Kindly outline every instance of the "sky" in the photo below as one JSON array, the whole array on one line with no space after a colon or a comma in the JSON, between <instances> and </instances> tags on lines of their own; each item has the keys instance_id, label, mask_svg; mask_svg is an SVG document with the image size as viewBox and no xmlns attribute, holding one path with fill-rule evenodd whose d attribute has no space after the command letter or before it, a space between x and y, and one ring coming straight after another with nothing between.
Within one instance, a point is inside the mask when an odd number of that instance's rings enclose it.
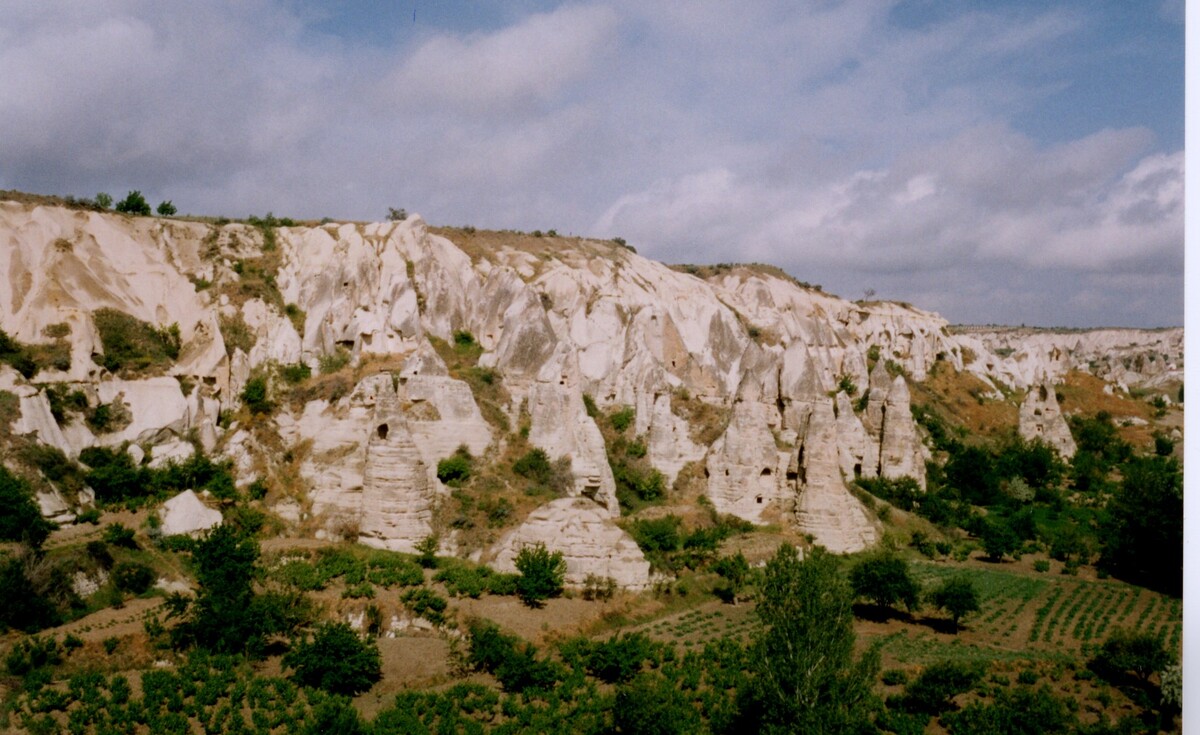
<instances>
[{"instance_id":1,"label":"sky","mask_svg":"<svg viewBox=\"0 0 1200 735\"><path fill-rule=\"evenodd\" d=\"M0 188L78 196L141 190L153 203L170 198L182 213L239 217L270 212L295 218L382 219L390 206L420 213L429 223L624 238L644 255L667 262L768 262L840 296L897 299L940 313L952 322L1084 327L1183 324L1184 0L987 0L814 0L549 2L536 0L214 0L198 3L127 0L0 0Z\"/></svg>"}]
</instances>

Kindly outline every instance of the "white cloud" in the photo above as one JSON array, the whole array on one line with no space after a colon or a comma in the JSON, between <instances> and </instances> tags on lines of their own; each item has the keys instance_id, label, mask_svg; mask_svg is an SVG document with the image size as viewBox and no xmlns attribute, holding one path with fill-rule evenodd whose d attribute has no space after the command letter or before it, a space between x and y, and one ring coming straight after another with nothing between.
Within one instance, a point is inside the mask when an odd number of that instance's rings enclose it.
<instances>
[{"instance_id":1,"label":"white cloud","mask_svg":"<svg viewBox=\"0 0 1200 735\"><path fill-rule=\"evenodd\" d=\"M152 197L171 198L186 211L239 215L270 210L292 216L379 217L389 205L421 212L433 221L626 237L644 253L670 260L758 260L780 263L801 278L858 291L867 280L885 294L960 314L1007 313L1036 322L1008 301L1053 313L1057 301L1085 322L1087 297L1113 315L1125 309L1087 278L1129 272L1170 279L1182 257L1182 153L1162 149L1148 130L1128 124L1052 144L1037 141L1017 123L1073 83L1063 59L1079 59L1078 36L1091 26L1093 7L957 10L941 21L905 28L892 17L905 6L891 0L840 2L565 3L496 28L399 34L394 46L360 44L321 32L335 14L295 10L292 0L232 0L165 6L151 0L13 1L0 28L0 187L79 194L140 188ZM1034 299L1046 271L1069 291Z\"/></svg>"},{"instance_id":2,"label":"white cloud","mask_svg":"<svg viewBox=\"0 0 1200 735\"><path fill-rule=\"evenodd\" d=\"M532 15L516 25L490 34L473 34L464 38L442 34L423 43L384 84L397 102L444 106L452 110L472 114L537 112L541 104L552 99L568 85L597 70L597 60L613 45L617 18L611 10L597 6L566 6L550 13Z\"/></svg>"}]
</instances>

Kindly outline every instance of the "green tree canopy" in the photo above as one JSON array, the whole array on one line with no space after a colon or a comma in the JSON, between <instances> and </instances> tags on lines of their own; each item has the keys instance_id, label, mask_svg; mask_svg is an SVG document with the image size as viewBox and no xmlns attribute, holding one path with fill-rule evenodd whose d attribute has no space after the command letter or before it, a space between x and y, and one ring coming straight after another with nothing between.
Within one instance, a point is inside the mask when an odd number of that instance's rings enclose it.
<instances>
[{"instance_id":1,"label":"green tree canopy","mask_svg":"<svg viewBox=\"0 0 1200 735\"><path fill-rule=\"evenodd\" d=\"M327 623L318 627L311 639L305 638L283 657L283 665L294 670L293 677L300 684L319 688L334 694L355 695L367 690L381 678L381 660L379 650L373 642L365 641L345 623Z\"/></svg>"},{"instance_id":2,"label":"green tree canopy","mask_svg":"<svg viewBox=\"0 0 1200 735\"><path fill-rule=\"evenodd\" d=\"M856 597L867 599L879 607L890 607L901 601L907 610L912 611L920 607L920 587L910 573L907 562L891 551L882 551L870 555L857 562L852 568L850 574L850 582Z\"/></svg>"},{"instance_id":3,"label":"green tree canopy","mask_svg":"<svg viewBox=\"0 0 1200 735\"><path fill-rule=\"evenodd\" d=\"M525 604L531 607L541 607L546 599L557 596L562 593L565 576L566 565L561 552L550 552L542 542L535 545L522 547L516 556L515 565L522 576L517 580L517 594Z\"/></svg>"},{"instance_id":4,"label":"green tree canopy","mask_svg":"<svg viewBox=\"0 0 1200 735\"><path fill-rule=\"evenodd\" d=\"M980 605L977 592L971 580L965 576L957 576L946 580L933 590L928 597L931 604L946 611L951 617L957 630L961 618L980 609Z\"/></svg>"},{"instance_id":5,"label":"green tree canopy","mask_svg":"<svg viewBox=\"0 0 1200 735\"><path fill-rule=\"evenodd\" d=\"M872 708L872 685L880 664L877 648L855 659L851 589L835 558L822 548L814 548L803 561L795 548L784 544L766 566L760 590L757 611L764 625L750 656L753 674L746 711L748 731L771 732L846 733L867 725Z\"/></svg>"},{"instance_id":6,"label":"green tree canopy","mask_svg":"<svg viewBox=\"0 0 1200 735\"><path fill-rule=\"evenodd\" d=\"M1183 534L1183 491L1182 472L1177 461L1168 457L1151 456L1136 458L1124 466L1124 478L1120 488L1109 503L1101 537L1105 543L1099 563L1116 576L1175 595L1182 594Z\"/></svg>"}]
</instances>

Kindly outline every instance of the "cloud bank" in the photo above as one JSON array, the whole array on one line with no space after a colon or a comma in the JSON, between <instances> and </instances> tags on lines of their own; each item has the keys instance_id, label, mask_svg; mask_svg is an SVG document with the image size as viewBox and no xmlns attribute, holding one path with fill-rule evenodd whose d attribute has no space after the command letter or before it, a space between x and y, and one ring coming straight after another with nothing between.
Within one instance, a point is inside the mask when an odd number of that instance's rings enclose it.
<instances>
[{"instance_id":1,"label":"cloud bank","mask_svg":"<svg viewBox=\"0 0 1200 735\"><path fill-rule=\"evenodd\" d=\"M337 7L267 0L165 6L142 0L99 0L93 3L15 2L0 26L0 187L82 195L139 188L153 198L170 198L186 212L237 215L270 211L296 217L378 218L392 205L420 212L433 222L624 237L646 255L669 261L766 261L853 299L866 289L938 310L952 320L1067 325L1182 323L1183 145L1163 132L1155 95L1174 103L1170 89L1136 77L1142 33L1111 40L1097 5L1007 6L912 16L910 4L879 1L833 2L536 4L479 27L399 23L383 43L361 43L340 28ZM1147 107L1067 105L1095 70L1130 70L1127 85L1146 87ZM1147 8L1145 23L1174 28L1177 7Z\"/></svg>"}]
</instances>

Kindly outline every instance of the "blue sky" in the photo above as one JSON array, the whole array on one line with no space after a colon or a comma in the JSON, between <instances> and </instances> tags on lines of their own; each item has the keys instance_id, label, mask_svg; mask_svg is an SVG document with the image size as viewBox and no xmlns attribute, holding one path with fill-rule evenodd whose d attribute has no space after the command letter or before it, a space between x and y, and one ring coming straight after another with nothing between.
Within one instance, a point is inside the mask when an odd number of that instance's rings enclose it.
<instances>
[{"instance_id":1,"label":"blue sky","mask_svg":"<svg viewBox=\"0 0 1200 735\"><path fill-rule=\"evenodd\" d=\"M1183 1L952 2L938 1L588 2L227 0L172 6L148 0L9 0L0 26L0 188L80 195L141 189L153 200L171 198L183 212L239 216L270 211L295 217L377 219L391 206L404 207L436 223L624 237L644 254L666 261L764 261L853 299L868 290L938 311L952 321L1076 326L1181 324L1183 319Z\"/></svg>"}]
</instances>

